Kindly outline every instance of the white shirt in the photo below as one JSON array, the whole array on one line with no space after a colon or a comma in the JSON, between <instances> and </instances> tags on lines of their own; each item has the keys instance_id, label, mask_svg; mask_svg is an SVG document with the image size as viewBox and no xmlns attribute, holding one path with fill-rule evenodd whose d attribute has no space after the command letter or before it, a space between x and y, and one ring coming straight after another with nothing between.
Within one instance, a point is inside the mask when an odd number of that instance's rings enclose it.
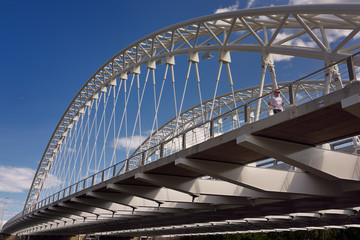
<instances>
[{"instance_id":1,"label":"white shirt","mask_svg":"<svg viewBox=\"0 0 360 240\"><path fill-rule=\"evenodd\" d=\"M273 109L278 109L282 110L283 109L282 104L283 102L281 97L280 96L278 97L273 97L270 99L270 103L273 105L275 105L275 108Z\"/></svg>"}]
</instances>

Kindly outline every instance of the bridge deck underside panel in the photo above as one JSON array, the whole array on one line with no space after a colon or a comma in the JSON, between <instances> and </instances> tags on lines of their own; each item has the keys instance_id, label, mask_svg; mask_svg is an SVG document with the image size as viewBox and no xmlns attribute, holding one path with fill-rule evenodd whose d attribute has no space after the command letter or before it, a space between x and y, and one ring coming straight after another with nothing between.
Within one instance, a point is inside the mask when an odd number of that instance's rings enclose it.
<instances>
[{"instance_id":1,"label":"bridge deck underside panel","mask_svg":"<svg viewBox=\"0 0 360 240\"><path fill-rule=\"evenodd\" d=\"M341 106L341 102L333 105L323 108L315 112L304 115L301 117L287 121L272 127L259 131L253 133L253 135L267 137L310 145L316 145L336 140L355 135L360 133L360 119L356 116L346 111Z\"/></svg>"},{"instance_id":2,"label":"bridge deck underside panel","mask_svg":"<svg viewBox=\"0 0 360 240\"><path fill-rule=\"evenodd\" d=\"M260 218L264 216L316 211L324 209L342 209L360 206L359 198L360 188L356 178L349 186L347 180L334 181L310 172L295 172L249 167L242 165L270 157L265 154L251 150L237 141L243 136L250 136L255 138L278 139L285 143L303 145L313 145L360 133L360 120L351 109L357 109L359 103L350 104L350 109L344 108L342 101L350 97L360 95L360 82L356 82L346 88L299 106L293 106L285 111L274 116L252 123L202 143L120 175L52 203L24 216L19 224L12 226L14 231L37 221L45 223L51 221L53 226L58 225L64 227L43 229L39 234L63 234L66 230L68 234L119 230L140 229L209 222L210 217L212 222L248 218ZM270 187L274 184L267 174L273 171L280 175L285 173L300 177L294 180L287 178L288 188L262 190L260 186L247 187L253 176L246 175L243 179L242 171L267 171L266 173L254 176L262 185L271 182ZM312 225L321 226L331 223L332 219L312 217L303 219L294 217L292 221L287 221L288 225L299 227ZM360 224L359 214L349 216L339 215L335 218L337 224ZM254 222L254 229L263 228L284 227L284 222L268 221ZM308 194L294 190L301 188L308 192L310 187L298 182L303 179L320 185L317 189L323 193L312 192ZM243 225L219 226L222 231L226 228L240 230L248 230L252 223ZM169 234L190 231L186 229L168 228L160 232ZM198 227L195 232L205 232L216 231L216 226L211 227ZM321 188L321 183L331 187L326 191ZM210 176L217 180L198 178L202 176ZM154 230L153 235L159 234Z\"/></svg>"},{"instance_id":3,"label":"bridge deck underside panel","mask_svg":"<svg viewBox=\"0 0 360 240\"><path fill-rule=\"evenodd\" d=\"M244 147L239 146L236 142L236 139L228 142L204 151L191 155L190 158L213 160L221 162L246 164L263 160L266 156L259 154Z\"/></svg>"},{"instance_id":4,"label":"bridge deck underside panel","mask_svg":"<svg viewBox=\"0 0 360 240\"><path fill-rule=\"evenodd\" d=\"M223 162L246 164L262 160L267 157L236 144L236 137L246 134L249 134L303 144L313 146L360 134L360 118L342 107L341 100L350 96L357 95L360 90L360 86L359 82L355 82L349 87L340 91L335 92L320 98L298 106L294 106L286 110L271 117L263 119L230 132L201 144L190 149L188 157L192 158L212 160ZM360 103L356 103L352 107L355 113Z\"/></svg>"}]
</instances>

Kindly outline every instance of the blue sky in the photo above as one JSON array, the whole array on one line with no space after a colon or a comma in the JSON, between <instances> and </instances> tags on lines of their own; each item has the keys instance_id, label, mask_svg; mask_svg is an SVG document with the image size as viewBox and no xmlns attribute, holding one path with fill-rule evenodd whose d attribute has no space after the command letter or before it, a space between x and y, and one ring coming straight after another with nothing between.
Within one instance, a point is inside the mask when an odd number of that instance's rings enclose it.
<instances>
[{"instance_id":1,"label":"blue sky","mask_svg":"<svg viewBox=\"0 0 360 240\"><path fill-rule=\"evenodd\" d=\"M75 95L92 74L105 62L115 54L138 39L160 29L179 22L214 13L218 10L250 8L264 6L289 4L288 0L274 0L270 1L260 0L184 0L180 1L158 0L151 1L79 0L50 1L46 0L0 0L0 27L1 31L0 46L1 85L0 104L1 111L0 118L0 212L5 198L8 198L4 220L8 219L22 209L32 178L47 144L60 118ZM303 0L291 0L290 4L299 3L316 3L325 1Z\"/></svg>"}]
</instances>

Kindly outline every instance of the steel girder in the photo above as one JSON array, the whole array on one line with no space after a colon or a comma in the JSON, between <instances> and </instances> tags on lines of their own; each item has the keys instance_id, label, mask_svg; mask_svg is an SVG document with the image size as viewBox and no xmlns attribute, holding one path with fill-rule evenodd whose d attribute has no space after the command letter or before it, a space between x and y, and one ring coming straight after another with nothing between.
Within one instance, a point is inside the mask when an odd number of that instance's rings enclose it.
<instances>
[{"instance_id":1,"label":"steel girder","mask_svg":"<svg viewBox=\"0 0 360 240\"><path fill-rule=\"evenodd\" d=\"M61 118L48 144L39 164L25 204L24 210L32 207L37 201L43 186L44 181L60 146L65 137L87 102L91 101L92 97L103 88L111 85L113 81L130 71L137 74L140 66L147 64L150 68L154 61L161 59L184 54L224 50L234 52L239 51L280 54L335 61L350 55L360 47L359 45L348 46L349 41L360 31L358 14L360 9L360 4L345 4L335 5L292 6L250 9L202 17L177 24L158 31L145 37L125 48L114 56L95 72L77 94ZM332 49L328 46L324 33L326 29L348 30L348 35L343 41ZM293 40L304 34L308 34L315 43L312 47L302 47L291 44ZM276 40L281 30L297 29L296 33L290 34L282 39ZM260 31L273 31L271 38L267 41L260 36ZM252 43L246 42L250 37L256 40ZM321 32L322 37L317 36L315 30ZM243 34L237 37L238 32Z\"/></svg>"}]
</instances>

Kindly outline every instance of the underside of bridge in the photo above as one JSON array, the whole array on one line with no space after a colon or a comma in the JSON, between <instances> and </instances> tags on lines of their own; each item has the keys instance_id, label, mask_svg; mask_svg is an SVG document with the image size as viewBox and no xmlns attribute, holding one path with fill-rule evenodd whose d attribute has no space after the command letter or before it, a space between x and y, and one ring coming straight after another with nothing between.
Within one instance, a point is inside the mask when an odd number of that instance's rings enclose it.
<instances>
[{"instance_id":1,"label":"underside of bridge","mask_svg":"<svg viewBox=\"0 0 360 240\"><path fill-rule=\"evenodd\" d=\"M268 118L250 124L147 165L143 166L43 207L23 217L7 229L10 233L38 223L46 223L34 235L61 235L65 233L71 235L86 233L107 232L121 236L179 234L188 233L246 231L260 229L293 229L309 227L321 227L334 225L349 226L360 223L359 211L360 181L360 158L356 155L315 147L322 143L360 134L360 120L358 116L360 105L360 83L356 82L343 89L299 106L294 106L288 110ZM256 167L250 165L270 157L276 158L292 168L284 170ZM316 125L316 121L327 124Z\"/></svg>"},{"instance_id":2,"label":"underside of bridge","mask_svg":"<svg viewBox=\"0 0 360 240\"><path fill-rule=\"evenodd\" d=\"M360 49L360 44L355 41L360 31L359 4L337 4L251 9L207 16L171 26L142 39L114 56L91 77L75 97L64 114L50 139L33 180L23 211L8 221L2 232L22 236L71 236L83 234L100 234L124 237L139 236L180 235L196 233L240 233L252 231L288 231L335 228L360 227L360 83L357 79L360 64L359 57L354 51ZM326 67L303 78L289 82L277 81L272 54L323 60ZM242 71L236 69L243 60L235 54L240 52L255 52L261 54L260 81L258 86L235 90L233 82L246 80ZM216 77L214 89L208 86L212 76L206 75L209 69L199 72L198 63L209 64L212 52L217 54L218 72L210 73ZM275 90L283 97L285 110L274 115L269 102ZM179 79L186 79L175 86L175 56L184 62L176 65L182 70ZM328 43L335 29L344 38L335 43ZM194 66L193 89L187 90L192 66ZM130 156L133 138L141 141ZM272 84L264 84L268 69ZM306 47L297 44L305 39L309 41ZM163 78L155 77L155 71L165 74ZM209 79L200 83L201 73ZM184 111L183 106L188 99L189 109ZM144 129L149 129L147 137L143 137ZM221 75L223 65L227 75ZM152 86L146 88L147 82L152 82ZM213 69L214 61L207 66ZM147 73L141 75L141 67ZM204 94L210 98L203 101ZM205 53L200 59L198 53Z\"/></svg>"}]
</instances>

